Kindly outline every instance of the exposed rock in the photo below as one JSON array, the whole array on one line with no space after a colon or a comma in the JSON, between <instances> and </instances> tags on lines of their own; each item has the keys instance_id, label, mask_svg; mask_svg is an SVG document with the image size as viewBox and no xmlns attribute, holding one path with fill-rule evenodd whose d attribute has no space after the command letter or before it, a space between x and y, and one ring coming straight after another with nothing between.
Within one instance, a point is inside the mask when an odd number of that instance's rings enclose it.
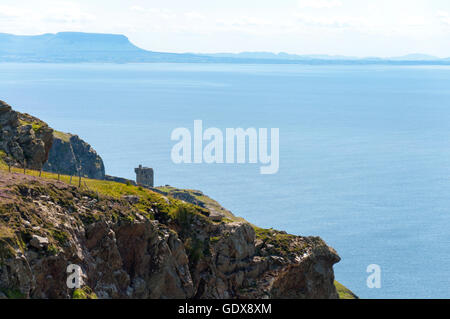
<instances>
[{"instance_id":1,"label":"exposed rock","mask_svg":"<svg viewBox=\"0 0 450 319\"><path fill-rule=\"evenodd\" d=\"M231 222L214 222L205 213L206 208L185 203L172 197L165 197L149 190L130 186L130 194L121 194L114 198L88 191L84 191L63 183L34 177L0 172L0 186L2 198L0 208L0 290L10 289L32 298L71 298L73 291L66 286L66 269L69 264L79 265L83 271L85 283L101 298L338 298L334 284L333 264L339 261L338 255L319 238L295 236L281 232L260 229L236 218ZM132 194L139 194L140 202L123 200L124 195L131 199ZM40 249L26 249L21 252L21 241ZM24 219L34 228L27 227L24 238Z\"/></svg>"},{"instance_id":2,"label":"exposed rock","mask_svg":"<svg viewBox=\"0 0 450 319\"><path fill-rule=\"evenodd\" d=\"M209 216L213 221L220 222L225 216L222 214L218 213L214 211L212 212L211 212Z\"/></svg>"},{"instance_id":3,"label":"exposed rock","mask_svg":"<svg viewBox=\"0 0 450 319\"><path fill-rule=\"evenodd\" d=\"M44 166L44 170L69 175L77 175L81 172L81 176L96 179L104 179L105 175L105 170L103 160L89 144L85 142L76 135L55 131L53 135L53 147L51 148L48 160Z\"/></svg>"},{"instance_id":4,"label":"exposed rock","mask_svg":"<svg viewBox=\"0 0 450 319\"><path fill-rule=\"evenodd\" d=\"M52 135L53 130L44 122L30 115L17 112L13 110L9 105L0 100L0 150L4 151L6 155L5 161L13 165L23 166L25 161L28 168L33 169L40 169L47 160L51 149L53 140Z\"/></svg>"},{"instance_id":5,"label":"exposed rock","mask_svg":"<svg viewBox=\"0 0 450 319\"><path fill-rule=\"evenodd\" d=\"M139 196L133 195L126 195L122 196L122 198L132 204L137 204L140 200Z\"/></svg>"},{"instance_id":6,"label":"exposed rock","mask_svg":"<svg viewBox=\"0 0 450 319\"><path fill-rule=\"evenodd\" d=\"M230 218L234 220L246 221L242 219L235 216L228 210L221 206L218 202L207 196L202 192L198 190L192 190L180 189L173 187L169 185L164 186L150 189L164 195L167 195L195 205L199 206L208 210L209 212L209 216L216 221L220 221L224 218Z\"/></svg>"},{"instance_id":7,"label":"exposed rock","mask_svg":"<svg viewBox=\"0 0 450 319\"><path fill-rule=\"evenodd\" d=\"M48 246L49 242L47 238L36 235L33 235L31 240L30 241L30 245L36 248L40 249Z\"/></svg>"},{"instance_id":8,"label":"exposed rock","mask_svg":"<svg viewBox=\"0 0 450 319\"><path fill-rule=\"evenodd\" d=\"M70 175L78 175L80 171L82 176L97 179L104 179L105 175L105 170L103 162L101 158L91 146L75 135L55 131L44 122L39 119L27 114L14 111L7 103L0 101L0 150L5 153L0 155L5 162L22 167L25 162L28 169L42 169L52 172Z\"/></svg>"}]
</instances>

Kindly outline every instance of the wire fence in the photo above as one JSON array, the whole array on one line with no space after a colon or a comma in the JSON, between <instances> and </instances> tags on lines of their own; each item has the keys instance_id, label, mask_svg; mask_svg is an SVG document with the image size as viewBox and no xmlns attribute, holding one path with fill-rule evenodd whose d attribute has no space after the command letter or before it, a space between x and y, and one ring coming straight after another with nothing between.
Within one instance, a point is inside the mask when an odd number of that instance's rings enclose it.
<instances>
[{"instance_id":1,"label":"wire fence","mask_svg":"<svg viewBox=\"0 0 450 319\"><path fill-rule=\"evenodd\" d=\"M1 168L8 171L10 173L16 173L21 174L43 178L48 179L55 180L79 187L80 188L84 187L89 189L84 177L80 173L72 175L61 174L60 172L51 172L45 171L41 168L40 170L32 169L28 168L25 161L25 163L21 165L22 167L18 166L14 166L10 164L2 165Z\"/></svg>"}]
</instances>

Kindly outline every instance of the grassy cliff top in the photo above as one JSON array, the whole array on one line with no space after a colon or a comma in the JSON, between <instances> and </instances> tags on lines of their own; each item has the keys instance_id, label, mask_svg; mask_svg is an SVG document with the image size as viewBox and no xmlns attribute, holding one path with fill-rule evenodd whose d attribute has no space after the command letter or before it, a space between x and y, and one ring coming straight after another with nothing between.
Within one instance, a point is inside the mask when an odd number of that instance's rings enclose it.
<instances>
[{"instance_id":1,"label":"grassy cliff top","mask_svg":"<svg viewBox=\"0 0 450 319\"><path fill-rule=\"evenodd\" d=\"M83 213L82 220L88 223L104 218L115 220L133 220L137 218L156 219L164 215L169 220L180 223L180 218L186 218L178 214L180 207L203 223L215 223L246 222L243 218L237 217L218 203L200 191L179 189L170 186L158 187L155 191L138 186L110 181L74 177L46 172L28 170L23 175L23 169L11 167L12 174L7 172L8 166L2 161L0 155L0 215L5 218L0 218L0 255L14 254L13 246L25 248L24 241L32 235L25 232L18 215L14 214L13 209L29 215L27 208L31 204L21 199L20 194L24 192L33 193L50 198L54 203L59 203L70 210L83 200L87 202L95 198L95 209ZM273 254L284 256L304 249L305 241L300 241L296 244L296 236L271 229L264 229L251 225L255 230L257 241L261 241L273 247ZM33 221L35 227L41 227L51 242L51 246L56 252L65 239L65 234L55 227L47 227L48 223L38 217L29 216L29 220ZM336 281L335 285L341 298L348 299L357 298L354 294ZM318 237L312 237L307 240L316 245L322 245ZM211 214L218 214L219 218L210 219Z\"/></svg>"},{"instance_id":2,"label":"grassy cliff top","mask_svg":"<svg viewBox=\"0 0 450 319\"><path fill-rule=\"evenodd\" d=\"M31 125L33 129L35 132L44 127L48 127L48 124L45 122L33 116L26 113L23 113L17 112L19 120L20 125Z\"/></svg>"},{"instance_id":3,"label":"grassy cliff top","mask_svg":"<svg viewBox=\"0 0 450 319\"><path fill-rule=\"evenodd\" d=\"M188 202L206 209L210 211L211 213L216 214L223 216L223 219L226 220L236 222L247 222L246 220L240 217L236 216L230 211L221 206L218 202L203 193L202 191L189 189L179 189L172 186L167 185L165 186L156 187L156 190L167 196L180 199L186 202Z\"/></svg>"},{"instance_id":4,"label":"grassy cliff top","mask_svg":"<svg viewBox=\"0 0 450 319\"><path fill-rule=\"evenodd\" d=\"M70 133L66 133L54 130L53 133L54 137L55 137L65 142L69 142L72 135Z\"/></svg>"},{"instance_id":5,"label":"grassy cliff top","mask_svg":"<svg viewBox=\"0 0 450 319\"><path fill-rule=\"evenodd\" d=\"M342 299L359 299L353 292L343 285L337 281L335 281L335 286L339 295L339 298Z\"/></svg>"}]
</instances>

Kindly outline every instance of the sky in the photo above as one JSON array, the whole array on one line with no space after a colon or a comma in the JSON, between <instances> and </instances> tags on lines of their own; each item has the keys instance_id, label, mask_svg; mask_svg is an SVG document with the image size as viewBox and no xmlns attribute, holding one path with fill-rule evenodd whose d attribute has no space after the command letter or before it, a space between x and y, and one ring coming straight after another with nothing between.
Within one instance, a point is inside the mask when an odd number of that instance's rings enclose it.
<instances>
[{"instance_id":1,"label":"sky","mask_svg":"<svg viewBox=\"0 0 450 319\"><path fill-rule=\"evenodd\" d=\"M208 53L215 52L266 51L299 54L321 54L363 57L372 56L386 57L417 53L431 54L440 57L450 57L450 0L444 0L163 0L81 0L77 1L53 0L0 0L0 32L27 35L72 31L125 34L137 46L151 51Z\"/></svg>"}]
</instances>

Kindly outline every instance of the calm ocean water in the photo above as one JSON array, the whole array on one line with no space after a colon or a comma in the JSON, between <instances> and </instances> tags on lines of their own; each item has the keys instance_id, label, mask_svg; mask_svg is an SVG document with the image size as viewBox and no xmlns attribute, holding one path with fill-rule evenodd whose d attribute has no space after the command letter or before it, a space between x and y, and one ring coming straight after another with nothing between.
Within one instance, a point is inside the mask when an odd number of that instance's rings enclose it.
<instances>
[{"instance_id":1,"label":"calm ocean water","mask_svg":"<svg viewBox=\"0 0 450 319\"><path fill-rule=\"evenodd\" d=\"M199 189L216 199L236 214L262 227L271 227L302 235L319 235L337 250L343 260L335 266L336 278L363 298L450 298L450 67L251 65L178 64L101 65L0 64L0 97L20 111L30 113L45 120L54 128L78 134L92 145L104 159L108 174L134 178L133 168L140 163L155 168L156 184ZM203 126L220 128L255 127L280 128L280 172L275 175L259 175L259 165L176 165L171 162L170 151L174 143L170 139L171 131L178 127L192 128L195 119L203 119ZM369 289L366 285L366 266L377 263L382 268L382 289Z\"/></svg>"}]
</instances>

